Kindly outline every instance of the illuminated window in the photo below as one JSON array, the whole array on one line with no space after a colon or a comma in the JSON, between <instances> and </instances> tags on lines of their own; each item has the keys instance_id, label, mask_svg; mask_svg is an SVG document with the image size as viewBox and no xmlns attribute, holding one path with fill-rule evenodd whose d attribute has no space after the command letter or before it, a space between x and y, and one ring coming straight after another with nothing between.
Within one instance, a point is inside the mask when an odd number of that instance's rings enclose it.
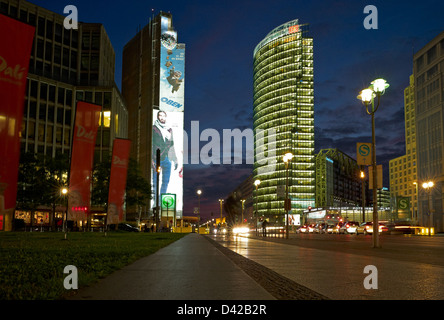
<instances>
[{"instance_id":1,"label":"illuminated window","mask_svg":"<svg viewBox=\"0 0 444 320\"><path fill-rule=\"evenodd\" d=\"M110 127L111 117L111 111L105 111L100 113L99 124L100 125L104 125L102 126L108 128ZM102 120L102 113L103 115L103 123Z\"/></svg>"}]
</instances>

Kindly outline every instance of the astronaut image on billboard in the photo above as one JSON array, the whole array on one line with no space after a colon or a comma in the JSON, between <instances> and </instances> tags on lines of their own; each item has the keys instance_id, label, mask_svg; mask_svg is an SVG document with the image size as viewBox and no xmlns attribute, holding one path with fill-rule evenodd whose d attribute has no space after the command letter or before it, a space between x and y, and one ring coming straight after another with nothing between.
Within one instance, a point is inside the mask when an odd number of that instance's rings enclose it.
<instances>
[{"instance_id":1,"label":"astronaut image on billboard","mask_svg":"<svg viewBox=\"0 0 444 320\"><path fill-rule=\"evenodd\" d=\"M161 47L160 78L160 99L159 106L160 110L169 111L173 111L184 112L184 90L185 48L185 44L177 44L177 32L168 29L168 18L162 16Z\"/></svg>"}]
</instances>

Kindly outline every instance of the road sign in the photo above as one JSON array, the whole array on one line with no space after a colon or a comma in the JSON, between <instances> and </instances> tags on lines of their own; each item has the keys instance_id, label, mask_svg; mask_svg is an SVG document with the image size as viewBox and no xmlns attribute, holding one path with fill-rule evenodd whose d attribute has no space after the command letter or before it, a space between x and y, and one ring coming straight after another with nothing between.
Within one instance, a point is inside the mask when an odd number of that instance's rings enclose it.
<instances>
[{"instance_id":1,"label":"road sign","mask_svg":"<svg viewBox=\"0 0 444 320\"><path fill-rule=\"evenodd\" d=\"M357 143L357 164L359 165L363 165L367 166L371 165L372 157L372 144L370 143Z\"/></svg>"},{"instance_id":2,"label":"road sign","mask_svg":"<svg viewBox=\"0 0 444 320\"><path fill-rule=\"evenodd\" d=\"M408 197L398 197L397 202L397 206L398 210L410 211L410 198Z\"/></svg>"},{"instance_id":3,"label":"road sign","mask_svg":"<svg viewBox=\"0 0 444 320\"><path fill-rule=\"evenodd\" d=\"M166 209L170 210L172 209L174 210L176 206L176 195L174 194L161 194L161 201L162 209Z\"/></svg>"}]
</instances>

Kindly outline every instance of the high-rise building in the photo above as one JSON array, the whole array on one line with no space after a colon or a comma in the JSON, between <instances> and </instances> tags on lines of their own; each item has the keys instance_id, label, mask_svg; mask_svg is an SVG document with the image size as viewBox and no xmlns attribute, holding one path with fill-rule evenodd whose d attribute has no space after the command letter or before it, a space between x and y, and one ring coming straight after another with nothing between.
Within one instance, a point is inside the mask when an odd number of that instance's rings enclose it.
<instances>
[{"instance_id":1,"label":"high-rise building","mask_svg":"<svg viewBox=\"0 0 444 320\"><path fill-rule=\"evenodd\" d=\"M405 136L406 154L402 156L389 161L390 196L392 205L393 217L400 220L411 220L416 221L417 217L417 190L418 186L417 179L416 135L415 120L416 119L415 104L415 93L414 78L411 74L409 86L404 91L404 105L405 127ZM398 205L402 198L408 198L409 205L400 208Z\"/></svg>"},{"instance_id":2,"label":"high-rise building","mask_svg":"<svg viewBox=\"0 0 444 320\"><path fill-rule=\"evenodd\" d=\"M114 80L115 53L103 24L78 22L78 29L69 29L64 27L65 16L23 0L0 0L0 13L35 27L35 34L30 59L21 135L21 154L28 152L53 157L64 154L69 155L71 150L77 101L84 101L102 106L99 129L98 127L94 161L98 161L111 154L114 138L127 138L127 109ZM41 206L37 210L34 218L43 219L43 225L50 225L51 214L46 214L54 209ZM30 212L25 208L18 208L15 216L30 224ZM63 212L63 207L56 207L57 211Z\"/></svg>"},{"instance_id":3,"label":"high-rise building","mask_svg":"<svg viewBox=\"0 0 444 320\"><path fill-rule=\"evenodd\" d=\"M139 31L125 46L123 52L122 77L122 93L127 104L129 117L128 124L129 128L128 137L132 140L131 151L131 157L137 160L144 177L152 183L153 199L143 207L132 208L133 213L137 213L140 217L145 219L153 217L153 208L161 205L161 194L173 194L176 198L176 216L162 208L162 224L168 224L175 223L174 218L181 219L183 208L183 144L184 110L184 81L185 45L177 42L177 33L173 26L171 13L160 12L157 16L151 18L148 24ZM156 149L160 149L160 167L159 182L157 182L156 161Z\"/></svg>"},{"instance_id":4,"label":"high-rise building","mask_svg":"<svg viewBox=\"0 0 444 320\"><path fill-rule=\"evenodd\" d=\"M444 202L444 30L416 53L413 58L413 72L415 84L416 126L416 136L417 166L419 186L419 197L418 201L420 224L427 226L432 225L436 232L444 231L444 220L443 216ZM428 191L422 188L422 183L432 181L435 185Z\"/></svg>"},{"instance_id":5,"label":"high-rise building","mask_svg":"<svg viewBox=\"0 0 444 320\"><path fill-rule=\"evenodd\" d=\"M258 215L277 223L285 223L285 211L284 206L287 171L283 158L284 154L291 152L294 156L288 166L288 193L291 200L291 208L292 214L298 214L310 206L315 206L315 166L314 143L314 89L313 66L313 39L308 36L308 24L302 24L296 19L281 25L271 31L256 47L254 51L253 90L254 108L253 113L255 144L254 176L253 181L257 179L261 181L257 192L258 210Z\"/></svg>"}]
</instances>

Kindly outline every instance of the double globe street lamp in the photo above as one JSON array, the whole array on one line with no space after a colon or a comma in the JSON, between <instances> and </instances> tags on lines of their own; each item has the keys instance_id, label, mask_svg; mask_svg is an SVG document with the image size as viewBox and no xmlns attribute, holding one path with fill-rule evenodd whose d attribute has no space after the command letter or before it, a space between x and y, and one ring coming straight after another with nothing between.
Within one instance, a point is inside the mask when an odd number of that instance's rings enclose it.
<instances>
[{"instance_id":1,"label":"double globe street lamp","mask_svg":"<svg viewBox=\"0 0 444 320\"><path fill-rule=\"evenodd\" d=\"M373 196L373 248L380 248L379 239L379 225L377 207L377 169L376 162L375 139L375 114L379 107L380 103L380 98L385 92L389 85L384 79L380 78L371 82L370 87L361 91L357 98L362 101L366 108L367 114L371 115L372 127L372 152ZM374 101L377 97L377 103L376 108ZM371 109L368 108L371 104Z\"/></svg>"}]
</instances>

